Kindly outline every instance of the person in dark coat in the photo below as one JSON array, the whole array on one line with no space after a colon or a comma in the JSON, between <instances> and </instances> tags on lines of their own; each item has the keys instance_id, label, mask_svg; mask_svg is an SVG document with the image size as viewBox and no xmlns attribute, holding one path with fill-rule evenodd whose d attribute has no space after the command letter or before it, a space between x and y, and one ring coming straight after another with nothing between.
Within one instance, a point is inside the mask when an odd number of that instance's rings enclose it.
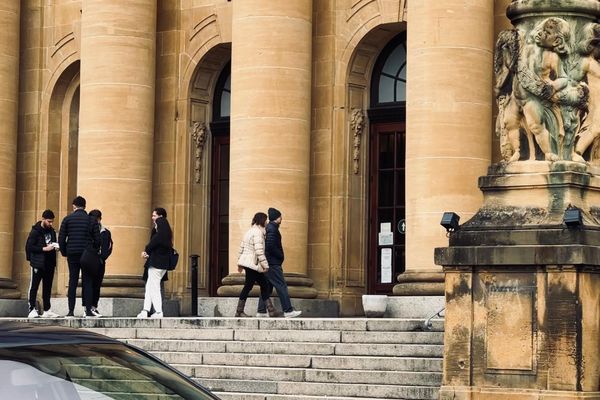
<instances>
[{"instance_id":1,"label":"person in dark coat","mask_svg":"<svg viewBox=\"0 0 600 400\"><path fill-rule=\"evenodd\" d=\"M282 245L281 233L278 231L282 220L281 212L274 208L269 208L268 211L269 222L266 228L265 247L265 253L269 267L269 271L265 273L265 275L277 292L279 298L284 312L284 317L289 318L298 317L302 312L294 310L289 296L287 284L284 277L282 265L284 260L284 253ZM257 313L257 317L264 317L268 315L265 302L259 297Z\"/></svg>"},{"instance_id":2,"label":"person in dark coat","mask_svg":"<svg viewBox=\"0 0 600 400\"><path fill-rule=\"evenodd\" d=\"M99 317L103 316L98 310L98 305L102 283L105 272L106 261L111 254L112 254L113 246L112 236L110 230L101 223L102 219L102 211L95 209L89 212L89 216L96 219L99 226L101 243L100 250L100 268L97 274L93 277L92 284L93 296L91 309L92 313Z\"/></svg>"},{"instance_id":3,"label":"person in dark coat","mask_svg":"<svg viewBox=\"0 0 600 400\"><path fill-rule=\"evenodd\" d=\"M35 318L39 316L36 306L36 302L37 294L40 282L42 282L43 318L56 318L60 316L51 310L51 293L53 280L56 267L56 253L58 246L56 233L53 228L53 224L55 216L52 210L47 209L42 214L42 218L32 228L27 239L25 248L27 261L30 261L31 269L31 281L28 299L29 305L29 309L28 318Z\"/></svg>"},{"instance_id":4,"label":"person in dark coat","mask_svg":"<svg viewBox=\"0 0 600 400\"><path fill-rule=\"evenodd\" d=\"M167 218L166 209L158 207L153 210L152 218L156 232L151 238L141 255L143 258L147 259L147 278L145 290L144 306L142 311L136 316L139 318L148 318L152 306L155 311L150 318L163 318L162 299L160 287L160 283L170 265L170 257L173 247L173 236L171 228Z\"/></svg>"},{"instance_id":5,"label":"person in dark coat","mask_svg":"<svg viewBox=\"0 0 600 400\"><path fill-rule=\"evenodd\" d=\"M91 310L93 297L93 291L92 286L93 278L87 271L82 270L80 261L84 250L88 247L94 251L99 251L101 242L100 235L99 226L96 220L90 217L85 210L86 204L85 198L78 196L74 198L72 205L74 212L63 219L59 232L59 241L60 251L63 256L67 257L69 272L68 295L68 303L69 311L66 317L74 317L74 311L76 295L76 291L79 279L80 271L82 280L82 303L85 309L83 317L90 318L98 318Z\"/></svg>"}]
</instances>

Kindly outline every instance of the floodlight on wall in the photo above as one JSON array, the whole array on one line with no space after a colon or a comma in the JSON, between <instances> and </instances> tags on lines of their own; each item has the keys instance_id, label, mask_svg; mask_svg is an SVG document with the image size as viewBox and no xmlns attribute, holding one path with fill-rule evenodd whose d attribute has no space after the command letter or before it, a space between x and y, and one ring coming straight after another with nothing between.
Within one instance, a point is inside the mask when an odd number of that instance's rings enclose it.
<instances>
[{"instance_id":1,"label":"floodlight on wall","mask_svg":"<svg viewBox=\"0 0 600 400\"><path fill-rule=\"evenodd\" d=\"M583 225L581 209L577 207L569 205L566 209L564 213L563 220L564 224L569 228L578 228Z\"/></svg>"},{"instance_id":2,"label":"floodlight on wall","mask_svg":"<svg viewBox=\"0 0 600 400\"><path fill-rule=\"evenodd\" d=\"M444 227L448 233L456 231L459 229L459 224L460 216L457 214L453 212L444 212L441 220L440 225Z\"/></svg>"}]
</instances>

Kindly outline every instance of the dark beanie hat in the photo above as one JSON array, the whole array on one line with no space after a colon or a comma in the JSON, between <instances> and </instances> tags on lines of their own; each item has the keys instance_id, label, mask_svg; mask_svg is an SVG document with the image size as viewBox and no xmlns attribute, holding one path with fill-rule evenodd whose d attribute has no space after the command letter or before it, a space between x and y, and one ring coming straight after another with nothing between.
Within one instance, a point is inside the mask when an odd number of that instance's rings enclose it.
<instances>
[{"instance_id":1,"label":"dark beanie hat","mask_svg":"<svg viewBox=\"0 0 600 400\"><path fill-rule=\"evenodd\" d=\"M268 216L270 221L273 221L277 219L281 216L281 212L278 210L274 208L269 208L268 211Z\"/></svg>"}]
</instances>

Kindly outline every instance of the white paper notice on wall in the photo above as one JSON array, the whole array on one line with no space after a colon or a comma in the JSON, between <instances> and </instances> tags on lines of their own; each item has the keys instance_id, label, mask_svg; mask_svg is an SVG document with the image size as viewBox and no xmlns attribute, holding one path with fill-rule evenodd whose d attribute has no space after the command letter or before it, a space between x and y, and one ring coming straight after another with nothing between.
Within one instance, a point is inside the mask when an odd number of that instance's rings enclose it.
<instances>
[{"instance_id":1,"label":"white paper notice on wall","mask_svg":"<svg viewBox=\"0 0 600 400\"><path fill-rule=\"evenodd\" d=\"M381 283L392 283L392 248L382 248L381 251Z\"/></svg>"}]
</instances>

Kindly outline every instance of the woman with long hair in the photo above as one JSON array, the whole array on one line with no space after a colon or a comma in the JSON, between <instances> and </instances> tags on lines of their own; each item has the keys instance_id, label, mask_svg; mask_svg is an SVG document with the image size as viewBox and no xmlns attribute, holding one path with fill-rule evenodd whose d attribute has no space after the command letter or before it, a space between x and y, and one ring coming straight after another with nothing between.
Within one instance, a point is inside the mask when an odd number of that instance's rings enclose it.
<instances>
[{"instance_id":1,"label":"woman with long hair","mask_svg":"<svg viewBox=\"0 0 600 400\"><path fill-rule=\"evenodd\" d=\"M252 220L251 227L245 234L241 243L238 260L238 272L245 272L245 284L240 294L235 316L238 317L249 317L244 312L245 305L247 298L255 283L260 285L262 299L267 305L267 309L271 312L275 311L270 298L272 287L264 274L269 268L264 252L265 246L265 228L267 217L266 213L259 212L254 215Z\"/></svg>"},{"instance_id":2,"label":"woman with long hair","mask_svg":"<svg viewBox=\"0 0 600 400\"><path fill-rule=\"evenodd\" d=\"M167 219L167 214L164 208L157 207L153 210L152 217L154 225L153 235L141 255L142 258L147 259L147 279L145 289L144 308L137 316L137 318L148 318L152 306L156 312L150 318L163 318L162 297L160 287L160 283L170 266L170 256L173 246L173 234L169 223Z\"/></svg>"}]
</instances>

